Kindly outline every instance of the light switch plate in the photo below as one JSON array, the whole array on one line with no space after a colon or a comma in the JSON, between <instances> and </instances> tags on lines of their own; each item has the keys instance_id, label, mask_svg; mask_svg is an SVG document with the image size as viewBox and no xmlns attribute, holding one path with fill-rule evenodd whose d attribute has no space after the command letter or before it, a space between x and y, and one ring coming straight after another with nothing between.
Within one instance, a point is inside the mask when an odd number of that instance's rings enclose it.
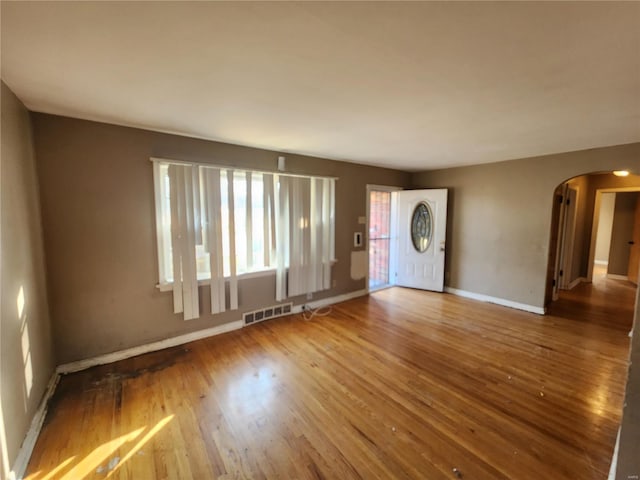
<instances>
[{"instance_id":1,"label":"light switch plate","mask_svg":"<svg viewBox=\"0 0 640 480\"><path fill-rule=\"evenodd\" d=\"M366 225L366 217L364 216L359 216L358 219L358 223L362 225Z\"/></svg>"},{"instance_id":2,"label":"light switch plate","mask_svg":"<svg viewBox=\"0 0 640 480\"><path fill-rule=\"evenodd\" d=\"M361 247L363 244L363 239L362 232L355 232L354 235L354 247Z\"/></svg>"}]
</instances>

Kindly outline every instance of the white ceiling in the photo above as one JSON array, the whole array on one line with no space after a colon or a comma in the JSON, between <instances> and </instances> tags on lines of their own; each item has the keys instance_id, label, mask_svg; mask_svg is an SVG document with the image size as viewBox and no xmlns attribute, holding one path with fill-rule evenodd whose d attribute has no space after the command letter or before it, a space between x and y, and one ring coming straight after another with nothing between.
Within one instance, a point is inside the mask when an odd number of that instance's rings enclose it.
<instances>
[{"instance_id":1,"label":"white ceiling","mask_svg":"<svg viewBox=\"0 0 640 480\"><path fill-rule=\"evenodd\" d=\"M252 146L411 170L489 162L640 141L640 2L443 3L338 3L48 2L1 2L2 78L31 110L158 130Z\"/></svg>"}]
</instances>

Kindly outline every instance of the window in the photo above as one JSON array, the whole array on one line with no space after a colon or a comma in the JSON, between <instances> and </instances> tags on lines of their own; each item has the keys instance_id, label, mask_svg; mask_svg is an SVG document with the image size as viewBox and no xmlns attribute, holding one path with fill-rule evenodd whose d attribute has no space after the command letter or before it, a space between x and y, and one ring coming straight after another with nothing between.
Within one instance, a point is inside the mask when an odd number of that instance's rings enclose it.
<instances>
[{"instance_id":1,"label":"window","mask_svg":"<svg viewBox=\"0 0 640 480\"><path fill-rule=\"evenodd\" d=\"M270 254L274 248L274 235L269 234L274 227L272 220L273 216L268 204L264 206L264 174L236 170L220 169L220 187L222 231L229 232L228 171L232 172L234 208L236 275L262 271L275 268L275 258ZM157 203L160 212L159 249L161 256L159 281L162 286L173 282L170 194L169 163L158 163L159 175L160 199ZM207 280L211 278L210 263L210 255L205 244L205 236L200 235L197 240L195 250L198 280ZM230 240L228 235L222 235L223 276L230 277ZM202 179L198 178L200 185L199 191L203 194ZM268 175L268 180L273 181L272 175ZM201 206L204 199L200 198Z\"/></svg>"},{"instance_id":2,"label":"window","mask_svg":"<svg viewBox=\"0 0 640 480\"><path fill-rule=\"evenodd\" d=\"M267 270L276 270L276 300L330 288L330 267L334 257L335 206L334 202L335 180L330 178L298 176L267 172L259 172L155 159L154 165L159 273L160 286L172 287L174 295L174 312L184 312L186 319L199 317L198 282L211 284L212 314L226 309L226 284L229 284L230 309L238 309L237 276Z\"/></svg>"}]
</instances>

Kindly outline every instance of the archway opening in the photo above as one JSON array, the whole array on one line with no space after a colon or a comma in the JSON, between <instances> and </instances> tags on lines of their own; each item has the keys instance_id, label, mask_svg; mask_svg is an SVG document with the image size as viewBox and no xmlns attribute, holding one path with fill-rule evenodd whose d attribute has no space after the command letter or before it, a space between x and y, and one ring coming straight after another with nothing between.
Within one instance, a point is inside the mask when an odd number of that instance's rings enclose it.
<instances>
[{"instance_id":1,"label":"archway opening","mask_svg":"<svg viewBox=\"0 0 640 480\"><path fill-rule=\"evenodd\" d=\"M553 206L545 300L545 304L550 313L557 312L560 304L575 308L581 305L592 312L599 311L605 317L614 303L619 307L624 307L625 312L620 319L620 327L630 330L633 320L633 310L640 258L640 175L616 176L610 172L602 173L591 173L574 177L558 185L553 194ZM611 319L602 317L603 322Z\"/></svg>"},{"instance_id":2,"label":"archway opening","mask_svg":"<svg viewBox=\"0 0 640 480\"><path fill-rule=\"evenodd\" d=\"M599 361L592 363L589 374L596 380L585 390L586 402L593 407L586 414L594 416L593 421L621 425L631 333L633 326L640 264L640 175L617 176L608 172L587 174L574 177L558 185L554 192L545 302L548 315L564 322L576 333L576 342L589 342L590 337L602 340L592 354ZM610 439L613 443L616 439L610 435Z\"/></svg>"}]
</instances>

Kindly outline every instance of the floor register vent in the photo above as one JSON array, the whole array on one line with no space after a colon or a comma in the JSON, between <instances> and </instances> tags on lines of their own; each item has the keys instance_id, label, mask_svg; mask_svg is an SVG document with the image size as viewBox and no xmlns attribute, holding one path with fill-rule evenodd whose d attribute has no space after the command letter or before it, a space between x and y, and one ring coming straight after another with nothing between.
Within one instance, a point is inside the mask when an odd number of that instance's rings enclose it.
<instances>
[{"instance_id":1,"label":"floor register vent","mask_svg":"<svg viewBox=\"0 0 640 480\"><path fill-rule=\"evenodd\" d=\"M250 312L243 313L244 324L247 325L265 320L291 314L293 306L291 302L286 304L281 304L264 308Z\"/></svg>"}]
</instances>

